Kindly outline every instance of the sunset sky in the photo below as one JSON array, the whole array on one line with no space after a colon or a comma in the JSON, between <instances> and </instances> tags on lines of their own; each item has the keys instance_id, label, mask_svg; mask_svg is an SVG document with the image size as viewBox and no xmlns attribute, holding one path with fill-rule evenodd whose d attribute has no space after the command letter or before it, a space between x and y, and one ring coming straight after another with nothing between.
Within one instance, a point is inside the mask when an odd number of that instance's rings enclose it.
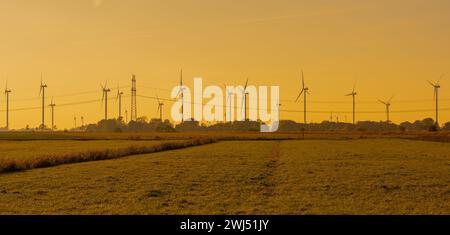
<instances>
[{"instance_id":1,"label":"sunset sky","mask_svg":"<svg viewBox=\"0 0 450 235\"><path fill-rule=\"evenodd\" d=\"M41 71L48 87L46 104L53 97L56 104L56 124L59 129L74 127L74 116L84 116L86 124L96 122L104 116L100 101L102 95L100 85L107 80L110 87L124 86L124 108L129 111L131 75L136 73L139 95L169 98L171 89L178 84L179 70L183 67L185 84L192 87L194 77L203 77L205 85L243 85L247 76L251 85L279 85L283 109L303 111L303 104L292 102L300 90L300 69L304 70L307 85L311 90L308 121L318 122L330 119L330 111L342 121L351 121L351 98L343 96L350 92L356 81L357 104L357 120L385 120L384 106L376 99L387 99L393 95L391 119L396 123L434 116L433 90L426 80L436 81L443 73L440 92L440 124L450 121L450 0L337 0L297 0L159 0L1 0L0 8L0 90L4 91L6 80L11 91L10 109L19 109L10 113L11 128L36 127L41 123L39 88ZM157 104L155 100L138 97L138 116L157 117ZM303 112L281 112L281 119L303 120ZM5 97L0 98L0 127L5 125ZM117 102L111 99L109 117L117 117ZM164 117L169 119L171 102L165 102ZM50 109L46 110L46 124L50 125ZM109 96L115 96L116 91L112 91ZM62 105L81 102L77 105Z\"/></svg>"}]
</instances>

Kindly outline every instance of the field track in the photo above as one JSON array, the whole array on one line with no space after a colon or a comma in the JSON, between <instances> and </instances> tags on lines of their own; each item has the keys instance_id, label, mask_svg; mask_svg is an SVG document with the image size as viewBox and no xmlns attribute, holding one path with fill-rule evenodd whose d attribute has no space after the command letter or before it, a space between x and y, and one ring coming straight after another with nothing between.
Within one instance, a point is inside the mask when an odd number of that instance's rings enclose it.
<instances>
[{"instance_id":1,"label":"field track","mask_svg":"<svg viewBox=\"0 0 450 235\"><path fill-rule=\"evenodd\" d=\"M437 142L395 139L378 139L330 140L225 141L194 147L148 154L136 155L109 160L78 163L0 175L0 214L7 214L448 214L450 210L450 144Z\"/></svg>"}]
</instances>

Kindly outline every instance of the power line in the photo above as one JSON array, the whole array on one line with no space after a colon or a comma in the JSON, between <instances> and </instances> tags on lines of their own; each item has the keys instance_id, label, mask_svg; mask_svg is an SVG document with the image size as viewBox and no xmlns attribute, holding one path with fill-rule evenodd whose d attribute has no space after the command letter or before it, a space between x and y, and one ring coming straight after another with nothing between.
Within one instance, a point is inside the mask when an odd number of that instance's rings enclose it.
<instances>
[{"instance_id":1,"label":"power line","mask_svg":"<svg viewBox=\"0 0 450 235\"><path fill-rule=\"evenodd\" d=\"M432 109L417 109L413 110L393 110L389 112L399 113L403 113L424 112L433 112L436 110ZM372 114L385 113L384 109L383 111L358 111L355 113L364 114ZM304 111L302 110L295 110L283 109L279 109L280 112L295 113L300 113ZM157 97L141 95L137 95L138 97L156 100L158 99ZM307 112L314 113L321 113L328 114L332 111L316 111L312 110ZM161 100L172 102L176 102L176 100L174 99L162 98L158 98ZM201 103L191 102L191 104L200 104L203 106L212 106L215 104L207 104ZM350 114L354 112L350 111L333 111L335 113L343 113ZM253 110L262 110L269 111L269 109L264 109L254 108L248 107L248 109ZM445 111L449 111L450 109L450 108L442 108L439 110ZM225 105L217 105L215 106L222 107L228 107Z\"/></svg>"},{"instance_id":2,"label":"power line","mask_svg":"<svg viewBox=\"0 0 450 235\"><path fill-rule=\"evenodd\" d=\"M344 100L340 101L332 100L333 101L327 100L308 100L308 103L327 104L348 104L349 102ZM422 103L431 102L435 100L433 99L415 99L413 100L396 100L395 103ZM159 88L155 87L139 86L139 88L149 89L154 90L166 91L170 92L172 91L171 89ZM357 102L360 104L378 104L378 100L361 100ZM280 99L280 102L285 103L301 103L294 100L284 99ZM450 101L450 99L440 99L440 101ZM197 92L193 92L191 91L192 96L199 93ZM262 99L257 99L260 100L264 100Z\"/></svg>"},{"instance_id":3,"label":"power line","mask_svg":"<svg viewBox=\"0 0 450 235\"><path fill-rule=\"evenodd\" d=\"M74 106L83 104L94 103L98 103L102 101L101 99L96 99L94 100L89 100L77 102L73 102L67 103L57 104L57 107ZM34 106L36 107L29 107L21 108L9 109L9 111L24 111L41 109L43 107L39 106ZM116 98L108 98L108 100L113 100ZM6 110L0 110L0 112L6 112ZM46 109L49 109L51 107L46 107ZM123 97L129 97L129 95L125 96Z\"/></svg>"},{"instance_id":4,"label":"power line","mask_svg":"<svg viewBox=\"0 0 450 235\"><path fill-rule=\"evenodd\" d=\"M88 91L78 92L74 93L62 94L58 95L54 95L51 97L58 98L68 97L75 96L89 94L99 93L99 90L90 90ZM41 97L31 97L29 98L15 99L9 100L13 102L18 102L36 100L41 99ZM120 86L119 89L125 88L129 88L131 86ZM117 88L111 88L111 90L117 90Z\"/></svg>"},{"instance_id":5,"label":"power line","mask_svg":"<svg viewBox=\"0 0 450 235\"><path fill-rule=\"evenodd\" d=\"M88 100L77 102L73 102L58 104L58 107L74 106L84 104L94 103L101 102L101 99L94 99L92 100ZM389 111L392 113L413 113L434 112L436 109L406 109L404 110L395 110ZM52 96L55 97L66 97L96 93L100 93L97 89L88 91ZM34 107L12 108L9 109L10 112L21 111L37 110L42 108L39 106L32 106ZM432 99L428 100L424 99L421 100L418 99L414 100L399 100L395 103L410 103L427 102L431 102ZM315 103L343 104L349 104L349 101L310 101L308 102ZM380 114L385 113L384 109L383 111L358 111L355 113L362 114ZM279 109L280 112L289 113L302 113L304 110ZM308 113L324 114L328 114L332 111L318 110L312 110ZM159 99L155 96L137 95L138 97L156 100ZM150 89L169 91L169 89L159 88L154 87L138 86L143 88ZM31 98L12 100L13 101L18 102L16 101L34 100L40 99L40 96L35 98ZM159 97L160 100L171 102L176 102L176 99L164 98ZM339 111L333 110L334 113L348 114L353 113L350 111ZM253 108L249 107L248 109L253 110L264 110L269 111L269 109L263 109ZM450 111L450 108L440 108L440 111ZM292 100L283 100L282 98L281 102L296 102ZM120 86L119 89L124 88L128 88L132 86ZM378 103L375 101L365 101L368 103ZM441 99L441 101L449 101L450 99ZM226 107L226 105L216 105L219 107ZM207 106L208 104L201 103L202 106ZM191 104L201 104L199 103L191 102ZM124 97L130 97L130 95L124 95ZM6 110L0 110L0 112L6 112ZM115 98L108 98L109 101ZM364 102L363 100L358 103Z\"/></svg>"}]
</instances>

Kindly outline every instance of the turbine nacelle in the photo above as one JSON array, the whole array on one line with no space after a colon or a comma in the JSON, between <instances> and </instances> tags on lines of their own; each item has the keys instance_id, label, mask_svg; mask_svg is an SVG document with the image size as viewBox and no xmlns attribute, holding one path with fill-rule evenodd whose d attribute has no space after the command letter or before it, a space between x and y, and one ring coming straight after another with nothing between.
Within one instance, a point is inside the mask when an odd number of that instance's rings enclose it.
<instances>
[{"instance_id":1,"label":"turbine nacelle","mask_svg":"<svg viewBox=\"0 0 450 235\"><path fill-rule=\"evenodd\" d=\"M9 89L8 88L8 82L6 82L4 93L6 95L12 91Z\"/></svg>"},{"instance_id":2,"label":"turbine nacelle","mask_svg":"<svg viewBox=\"0 0 450 235\"><path fill-rule=\"evenodd\" d=\"M106 103L105 98L107 95L107 93L111 91L108 87L107 89L107 80L104 85L102 84L100 85L102 89L102 104L104 100Z\"/></svg>"}]
</instances>

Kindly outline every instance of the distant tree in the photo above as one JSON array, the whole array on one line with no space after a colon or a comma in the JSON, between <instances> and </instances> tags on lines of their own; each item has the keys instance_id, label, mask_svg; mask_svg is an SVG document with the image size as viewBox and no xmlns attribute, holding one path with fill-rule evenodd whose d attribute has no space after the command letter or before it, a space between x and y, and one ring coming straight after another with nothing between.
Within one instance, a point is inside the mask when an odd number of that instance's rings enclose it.
<instances>
[{"instance_id":1,"label":"distant tree","mask_svg":"<svg viewBox=\"0 0 450 235\"><path fill-rule=\"evenodd\" d=\"M446 122L442 128L442 130L450 130L450 122L447 122L447 124Z\"/></svg>"},{"instance_id":2,"label":"distant tree","mask_svg":"<svg viewBox=\"0 0 450 235\"><path fill-rule=\"evenodd\" d=\"M113 131L117 132L118 131L122 131L126 130L126 126L123 122L123 121L115 119L110 119L106 120L102 120L100 121L96 124L90 124L86 126L86 131Z\"/></svg>"}]
</instances>

